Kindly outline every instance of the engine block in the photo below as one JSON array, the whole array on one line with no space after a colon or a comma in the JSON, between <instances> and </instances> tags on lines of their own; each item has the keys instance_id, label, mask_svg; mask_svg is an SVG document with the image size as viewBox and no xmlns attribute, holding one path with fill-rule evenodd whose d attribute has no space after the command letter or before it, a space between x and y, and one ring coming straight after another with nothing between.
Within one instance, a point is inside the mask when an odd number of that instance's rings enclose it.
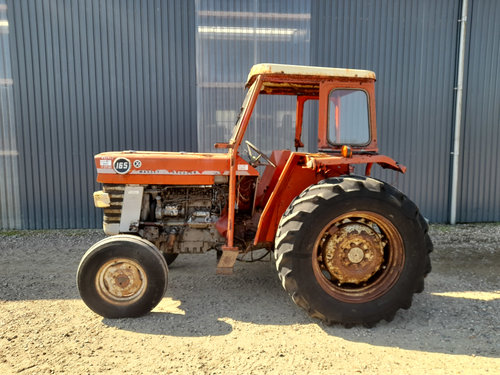
<instances>
[{"instance_id":1,"label":"engine block","mask_svg":"<svg viewBox=\"0 0 500 375\"><path fill-rule=\"evenodd\" d=\"M227 201L228 189L228 184L217 184L212 186L147 186L144 191L139 234L154 243L161 250L166 253L198 253L207 251L223 243L224 239L215 228L215 224L219 219Z\"/></svg>"}]
</instances>

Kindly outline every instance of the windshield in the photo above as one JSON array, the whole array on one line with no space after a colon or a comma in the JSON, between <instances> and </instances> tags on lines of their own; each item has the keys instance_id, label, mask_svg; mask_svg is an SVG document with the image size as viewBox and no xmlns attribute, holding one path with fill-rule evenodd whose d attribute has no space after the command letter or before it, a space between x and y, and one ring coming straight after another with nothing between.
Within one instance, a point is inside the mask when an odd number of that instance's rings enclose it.
<instances>
[{"instance_id":1,"label":"windshield","mask_svg":"<svg viewBox=\"0 0 500 375\"><path fill-rule=\"evenodd\" d=\"M249 89L245 97L238 116L236 123L233 129L230 141L230 143L234 143L236 139L240 129L243 117L249 102L250 98L252 97L255 90L256 84L256 80Z\"/></svg>"}]
</instances>

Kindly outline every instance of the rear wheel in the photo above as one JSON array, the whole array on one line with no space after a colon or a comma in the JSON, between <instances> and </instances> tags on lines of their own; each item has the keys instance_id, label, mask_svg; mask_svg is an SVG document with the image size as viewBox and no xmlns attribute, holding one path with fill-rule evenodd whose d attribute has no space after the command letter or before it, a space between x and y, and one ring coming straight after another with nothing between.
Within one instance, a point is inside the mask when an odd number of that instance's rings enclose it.
<instances>
[{"instance_id":1,"label":"rear wheel","mask_svg":"<svg viewBox=\"0 0 500 375\"><path fill-rule=\"evenodd\" d=\"M150 242L132 235L117 235L100 241L91 247L82 258L77 273L77 284L81 297L88 307L103 317L110 318L134 317L146 314L158 304L162 298L167 287L168 273L167 265L160 251Z\"/></svg>"},{"instance_id":2,"label":"rear wheel","mask_svg":"<svg viewBox=\"0 0 500 375\"><path fill-rule=\"evenodd\" d=\"M345 177L328 179L310 187L291 203L281 220L277 234L275 255L277 268L284 288L292 297L295 303L308 311L311 316L319 318L328 323L338 322L346 325L363 324L370 326L383 319L392 320L398 308L410 308L413 293L423 291L423 279L430 270L430 262L428 254L432 249L432 244L427 234L427 225L414 204L395 188L375 179L360 177Z\"/></svg>"}]
</instances>

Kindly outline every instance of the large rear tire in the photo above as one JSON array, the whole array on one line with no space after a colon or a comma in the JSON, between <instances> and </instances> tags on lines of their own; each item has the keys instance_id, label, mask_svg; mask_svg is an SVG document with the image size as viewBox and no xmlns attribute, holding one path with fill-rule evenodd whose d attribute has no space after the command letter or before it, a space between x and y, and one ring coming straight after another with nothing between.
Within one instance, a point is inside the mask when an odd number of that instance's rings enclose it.
<instances>
[{"instance_id":1,"label":"large rear tire","mask_svg":"<svg viewBox=\"0 0 500 375\"><path fill-rule=\"evenodd\" d=\"M81 261L77 273L77 283L80 294L86 305L92 310L103 317L110 318L136 317L146 314L160 302L167 288L168 276L168 270L166 262L160 251L153 244L148 241L133 235L116 235L97 242L86 252Z\"/></svg>"},{"instance_id":2,"label":"large rear tire","mask_svg":"<svg viewBox=\"0 0 500 375\"><path fill-rule=\"evenodd\" d=\"M277 232L275 256L277 270L283 286L295 303L306 310L310 316L318 318L329 324L336 322L349 326L360 324L371 326L383 319L391 321L399 308L410 308L413 294L423 291L424 278L431 269L429 255L432 250L432 243L427 233L428 225L413 202L393 187L375 179L362 177L340 177L325 180L308 188L292 202L282 218Z\"/></svg>"}]
</instances>

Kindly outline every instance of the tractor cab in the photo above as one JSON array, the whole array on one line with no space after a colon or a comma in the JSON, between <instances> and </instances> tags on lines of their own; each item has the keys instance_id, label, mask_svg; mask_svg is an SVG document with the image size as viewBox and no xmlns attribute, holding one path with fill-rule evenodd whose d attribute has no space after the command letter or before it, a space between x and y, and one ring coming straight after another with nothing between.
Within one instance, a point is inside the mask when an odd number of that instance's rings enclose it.
<instances>
[{"instance_id":1,"label":"tractor cab","mask_svg":"<svg viewBox=\"0 0 500 375\"><path fill-rule=\"evenodd\" d=\"M251 97L257 95L291 95L296 97L296 113L295 146L297 151L304 145L301 139L303 121L304 105L305 101L317 101L319 108L318 137L318 151L323 152L341 152L343 146L348 146L356 153L377 152L374 84L375 80L375 72L360 70L272 64L260 64L253 66L248 76L246 86L248 90L244 104L252 103ZM244 116L240 116L231 140L236 143L239 134L246 130L242 125Z\"/></svg>"}]
</instances>

